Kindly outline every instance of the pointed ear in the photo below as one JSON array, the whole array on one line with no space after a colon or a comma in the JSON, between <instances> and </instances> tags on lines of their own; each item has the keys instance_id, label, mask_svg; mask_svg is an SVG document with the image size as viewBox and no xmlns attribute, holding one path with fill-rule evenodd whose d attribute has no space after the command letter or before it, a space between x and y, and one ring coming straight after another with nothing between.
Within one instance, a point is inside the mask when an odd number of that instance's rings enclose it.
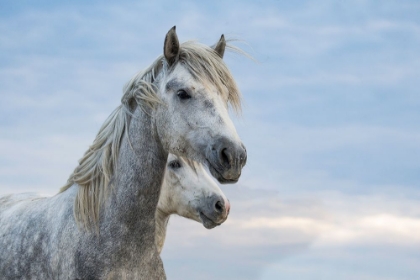
<instances>
[{"instance_id":1,"label":"pointed ear","mask_svg":"<svg viewBox=\"0 0 420 280\"><path fill-rule=\"evenodd\" d=\"M214 49L216 52L220 57L221 58L223 58L225 50L226 44L226 42L223 34L222 34L220 39L216 45L215 47L214 45Z\"/></svg>"},{"instance_id":2,"label":"pointed ear","mask_svg":"<svg viewBox=\"0 0 420 280\"><path fill-rule=\"evenodd\" d=\"M164 43L164 54L165 58L170 66L171 66L178 60L179 52L180 48L178 38L176 32L176 26L174 26L174 27L170 29L166 35Z\"/></svg>"}]
</instances>

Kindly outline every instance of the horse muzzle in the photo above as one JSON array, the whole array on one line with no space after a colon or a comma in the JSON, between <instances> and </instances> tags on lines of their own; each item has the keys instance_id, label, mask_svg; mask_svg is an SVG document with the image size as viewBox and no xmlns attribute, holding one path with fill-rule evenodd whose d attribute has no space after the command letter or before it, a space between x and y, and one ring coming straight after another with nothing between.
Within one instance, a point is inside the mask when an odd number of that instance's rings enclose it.
<instances>
[{"instance_id":1,"label":"horse muzzle","mask_svg":"<svg viewBox=\"0 0 420 280\"><path fill-rule=\"evenodd\" d=\"M204 207L197 209L201 221L204 227L211 229L222 224L227 218L229 214L230 210L230 204L228 200L220 196L216 195L211 195L213 196L208 197Z\"/></svg>"},{"instance_id":2,"label":"horse muzzle","mask_svg":"<svg viewBox=\"0 0 420 280\"><path fill-rule=\"evenodd\" d=\"M243 166L245 166L247 158L247 154L245 146L241 143L238 144L231 141L224 137L222 137L212 145L208 147L206 155L210 172L212 175L214 177L222 184L236 183L239 179Z\"/></svg>"}]
</instances>

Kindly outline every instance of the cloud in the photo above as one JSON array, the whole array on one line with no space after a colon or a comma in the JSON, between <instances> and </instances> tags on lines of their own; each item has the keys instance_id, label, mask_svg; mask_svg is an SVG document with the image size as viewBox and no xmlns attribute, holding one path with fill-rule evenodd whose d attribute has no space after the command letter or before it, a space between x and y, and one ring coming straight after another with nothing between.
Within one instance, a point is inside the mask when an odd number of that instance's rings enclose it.
<instances>
[{"instance_id":1,"label":"cloud","mask_svg":"<svg viewBox=\"0 0 420 280\"><path fill-rule=\"evenodd\" d=\"M364 196L323 193L315 197L291 196L284 198L278 193L266 190L252 190L242 186L228 186L223 188L232 205L231 213L227 221L219 227L209 231L198 223L177 217L171 218L165 246L163 252L163 258L169 277L180 280L187 275L199 275L200 271L209 277L252 279L271 279L278 275L289 275L287 279L306 277L301 279L313 279L314 275L323 275L321 267L326 267L326 277L341 275L332 264L337 262L337 266L351 264L366 269L362 272L344 268L345 274L350 280L365 275L365 279L378 274L371 270L376 266L366 258L366 266L359 259L364 254L372 255L379 254L382 258L383 251L393 251L400 258L406 258L409 250L420 247L420 239L417 233L420 226L420 209L416 199L400 199L396 200L392 197L373 195ZM179 263L183 259L195 259L190 263ZM391 263L393 258L388 255L384 262ZM206 269L196 265L205 262ZM221 273L220 264L224 265ZM417 273L413 270L409 273Z\"/></svg>"},{"instance_id":2,"label":"cloud","mask_svg":"<svg viewBox=\"0 0 420 280\"><path fill-rule=\"evenodd\" d=\"M420 271L416 264L419 260L416 251L420 248L416 246L412 247L399 248L394 246L364 246L362 247L346 247L314 249L301 254L292 256L289 258L274 262L263 268L260 275L256 279L264 280L269 279L275 279L281 274L282 279L294 279L311 280L316 279L331 280L335 279L354 280L406 280L417 279L420 275Z\"/></svg>"},{"instance_id":3,"label":"cloud","mask_svg":"<svg viewBox=\"0 0 420 280\"><path fill-rule=\"evenodd\" d=\"M198 236L216 240L226 245L235 246L248 245L251 239L253 246L263 245L268 246L303 243L309 243L315 246L330 246L356 244L388 244L397 245L420 244L420 238L417 233L420 228L420 207L416 206L415 200L401 199L395 201L392 197L371 195L367 196L335 194L324 192L310 199L302 196L289 196L282 199L279 194L270 194L270 191L248 189L242 186L234 188L226 193L232 204L232 211L230 217L221 227L219 232L206 231L188 221L181 221L171 222L172 231L179 230L179 234L190 235L185 239L189 241ZM251 197L238 198L240 192L248 192ZM185 226L194 229L185 233ZM222 231L230 232L229 236L223 236ZM277 238L266 238L271 235Z\"/></svg>"},{"instance_id":4,"label":"cloud","mask_svg":"<svg viewBox=\"0 0 420 280\"><path fill-rule=\"evenodd\" d=\"M420 218L409 218L402 216L396 216L384 213L377 215L360 217L342 221L326 221L303 217L287 217L265 218L267 217L256 218L244 221L232 221L233 225L239 229L248 230L258 229L263 230L270 229L282 231L291 230L317 236L316 246L333 246L351 243L360 243L379 244L388 243L400 245L416 244L420 244L420 238L417 233L420 228Z\"/></svg>"}]
</instances>

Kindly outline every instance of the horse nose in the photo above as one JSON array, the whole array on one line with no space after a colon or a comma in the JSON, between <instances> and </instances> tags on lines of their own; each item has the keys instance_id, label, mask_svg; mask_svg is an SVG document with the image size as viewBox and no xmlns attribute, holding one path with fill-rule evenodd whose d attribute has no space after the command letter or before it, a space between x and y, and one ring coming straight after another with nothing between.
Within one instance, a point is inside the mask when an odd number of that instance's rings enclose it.
<instances>
[{"instance_id":1,"label":"horse nose","mask_svg":"<svg viewBox=\"0 0 420 280\"><path fill-rule=\"evenodd\" d=\"M212 149L217 151L217 164L220 168L221 173L225 179L235 181L239 178L242 168L246 163L247 159L247 153L244 145L241 142L239 145L230 141L226 138L221 138L217 143Z\"/></svg>"},{"instance_id":2,"label":"horse nose","mask_svg":"<svg viewBox=\"0 0 420 280\"><path fill-rule=\"evenodd\" d=\"M217 201L214 204L214 211L219 215L226 218L229 213L230 209L230 205L229 201L221 197L217 197L215 200Z\"/></svg>"},{"instance_id":3,"label":"horse nose","mask_svg":"<svg viewBox=\"0 0 420 280\"><path fill-rule=\"evenodd\" d=\"M199 213L202 224L208 229L214 228L214 227L222 224L227 218L229 214L230 208L230 204L228 200L222 195L216 194L205 197L205 202L202 206L197 209Z\"/></svg>"}]
</instances>

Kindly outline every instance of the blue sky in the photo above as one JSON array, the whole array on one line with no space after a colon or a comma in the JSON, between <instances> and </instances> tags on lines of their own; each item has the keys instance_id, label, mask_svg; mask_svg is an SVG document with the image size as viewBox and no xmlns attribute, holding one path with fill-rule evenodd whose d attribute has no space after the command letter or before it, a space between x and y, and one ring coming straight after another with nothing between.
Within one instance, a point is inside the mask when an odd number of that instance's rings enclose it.
<instances>
[{"instance_id":1,"label":"blue sky","mask_svg":"<svg viewBox=\"0 0 420 280\"><path fill-rule=\"evenodd\" d=\"M169 279L301 279L411 279L420 278L420 119L420 4L416 1L323 1L224 1L208 3L156 1L150 2L112 1L36 1L0 1L0 194L27 191L53 195L65 181L93 139L103 121L119 103L124 83L135 73L147 66L161 53L164 35L175 24L180 41L195 39L207 44L214 44L223 32L227 37L242 40L234 43L251 54L258 62L233 54L226 54L226 60L244 96L243 117L232 116L249 153L249 159L238 185L222 187L232 203L231 216L221 227L208 231L197 223L180 218L171 219L167 242L162 255Z\"/></svg>"}]
</instances>

